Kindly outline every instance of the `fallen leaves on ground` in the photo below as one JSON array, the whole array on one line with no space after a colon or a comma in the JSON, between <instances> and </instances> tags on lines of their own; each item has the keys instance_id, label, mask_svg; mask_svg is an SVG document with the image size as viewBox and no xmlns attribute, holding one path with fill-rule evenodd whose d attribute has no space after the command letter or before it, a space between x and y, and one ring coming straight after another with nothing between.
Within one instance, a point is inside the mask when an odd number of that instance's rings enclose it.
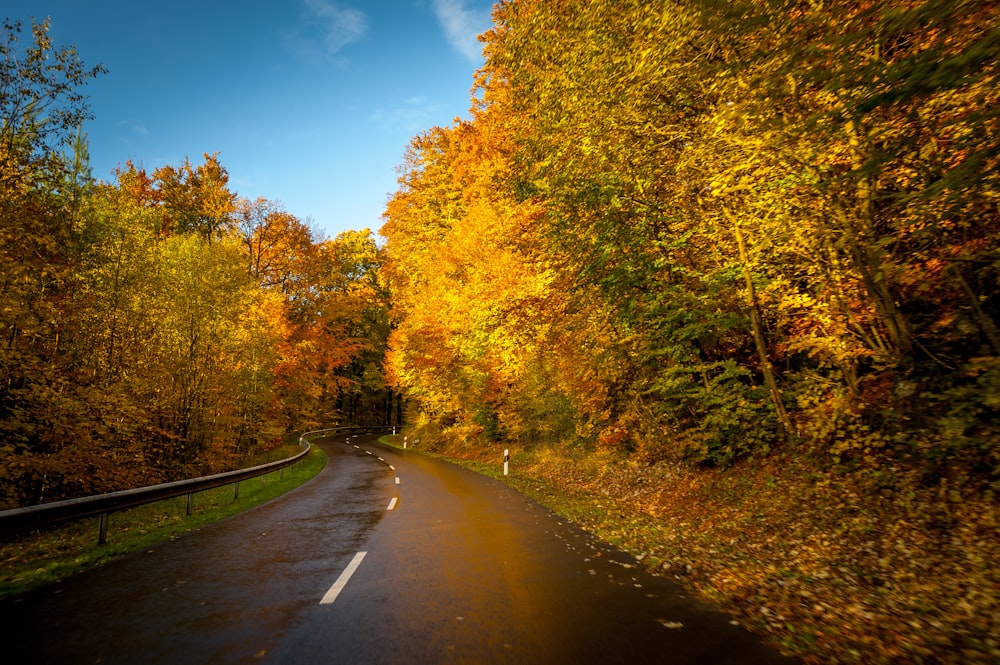
<instances>
[{"instance_id":1,"label":"fallen leaves on ground","mask_svg":"<svg viewBox=\"0 0 1000 665\"><path fill-rule=\"evenodd\" d=\"M601 537L633 553L653 573L674 578L737 617L740 623L766 635L773 643L811 663L1000 663L1000 571L1000 510L992 492L958 478L941 478L931 485L918 471L899 468L857 469L824 469L814 460L779 455L724 470L701 470L670 463L644 464L622 458L573 455L550 450L526 450L517 457L514 484Z\"/></svg>"}]
</instances>

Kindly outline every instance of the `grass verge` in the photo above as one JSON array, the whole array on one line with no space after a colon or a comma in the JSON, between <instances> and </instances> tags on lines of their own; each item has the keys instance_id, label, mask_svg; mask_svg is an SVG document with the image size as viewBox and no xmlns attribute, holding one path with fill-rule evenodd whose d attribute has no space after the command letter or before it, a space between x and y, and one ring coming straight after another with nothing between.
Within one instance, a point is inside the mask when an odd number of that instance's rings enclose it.
<instances>
[{"instance_id":1,"label":"grass verge","mask_svg":"<svg viewBox=\"0 0 1000 665\"><path fill-rule=\"evenodd\" d=\"M0 599L18 595L57 581L120 556L149 547L262 504L303 484L317 475L326 466L327 456L318 446L313 446L309 455L291 467L240 483L238 498L234 498L234 486L229 485L194 494L192 515L186 515L186 496L178 497L110 514L108 541L105 545L98 545L98 517L89 518L0 543Z\"/></svg>"}]
</instances>

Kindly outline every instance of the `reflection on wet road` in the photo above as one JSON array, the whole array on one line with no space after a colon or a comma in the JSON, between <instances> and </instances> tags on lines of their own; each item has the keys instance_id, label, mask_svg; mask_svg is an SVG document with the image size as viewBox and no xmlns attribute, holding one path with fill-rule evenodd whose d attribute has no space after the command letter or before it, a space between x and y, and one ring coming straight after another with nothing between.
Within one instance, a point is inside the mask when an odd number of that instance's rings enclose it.
<instances>
[{"instance_id":1,"label":"reflection on wet road","mask_svg":"<svg viewBox=\"0 0 1000 665\"><path fill-rule=\"evenodd\" d=\"M374 435L323 441L331 461L318 477L298 490L254 510L0 606L0 624L17 663L765 663L785 662L723 616L690 600L673 584L644 574L629 556L599 542L499 483L449 464L378 444Z\"/></svg>"}]
</instances>

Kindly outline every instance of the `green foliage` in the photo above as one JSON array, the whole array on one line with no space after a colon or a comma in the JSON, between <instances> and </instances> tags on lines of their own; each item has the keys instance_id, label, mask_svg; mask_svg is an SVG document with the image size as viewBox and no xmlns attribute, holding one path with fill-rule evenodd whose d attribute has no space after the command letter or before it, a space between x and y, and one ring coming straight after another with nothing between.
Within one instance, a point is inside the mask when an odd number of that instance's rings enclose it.
<instances>
[{"instance_id":1,"label":"green foliage","mask_svg":"<svg viewBox=\"0 0 1000 665\"><path fill-rule=\"evenodd\" d=\"M762 387L748 385L749 372L728 361L713 367L701 367L699 379L687 374L685 387L678 386L676 381L684 375L677 371L672 386L661 386L662 393L673 398L660 403L669 420L676 423L682 447L678 452L694 462L715 466L729 466L741 458L766 455L773 444L772 432L776 429L774 410L766 390ZM705 380L706 373L712 374L710 379Z\"/></svg>"},{"instance_id":2,"label":"green foliage","mask_svg":"<svg viewBox=\"0 0 1000 665\"><path fill-rule=\"evenodd\" d=\"M61 148L69 144L73 135L90 116L87 100L78 88L107 71L101 66L86 68L73 47L55 49L48 34L50 22L31 23L32 43L22 47L20 43L22 28L21 22L4 19L0 36L0 153L6 160L18 153L30 159L44 159L51 155L61 153ZM2 164L5 184L8 164Z\"/></svg>"},{"instance_id":3,"label":"green foliage","mask_svg":"<svg viewBox=\"0 0 1000 665\"><path fill-rule=\"evenodd\" d=\"M494 442L502 440L504 438L502 429L500 423L499 416L495 410L485 404L479 408L473 415L472 420L482 428L482 435L486 442Z\"/></svg>"},{"instance_id":4,"label":"green foliage","mask_svg":"<svg viewBox=\"0 0 1000 665\"><path fill-rule=\"evenodd\" d=\"M934 472L948 472L946 467L957 464L974 469L988 476L995 486L1000 480L1000 431L997 427L997 417L1000 412L1000 361L994 357L973 358L962 369L961 373L946 384L940 381L928 382L927 387L936 389L922 391L918 397L927 408L919 423L930 430L926 435L912 442L919 453L934 464Z\"/></svg>"}]
</instances>

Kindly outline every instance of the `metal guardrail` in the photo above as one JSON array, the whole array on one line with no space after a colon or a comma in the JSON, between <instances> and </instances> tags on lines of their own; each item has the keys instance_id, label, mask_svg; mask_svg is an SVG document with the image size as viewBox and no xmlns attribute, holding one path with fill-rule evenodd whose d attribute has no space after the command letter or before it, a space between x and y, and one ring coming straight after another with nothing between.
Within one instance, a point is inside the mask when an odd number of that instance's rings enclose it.
<instances>
[{"instance_id":1,"label":"metal guardrail","mask_svg":"<svg viewBox=\"0 0 1000 665\"><path fill-rule=\"evenodd\" d=\"M235 485L234 498L238 498L239 482L292 466L306 456L310 449L309 437L352 430L364 430L387 429L382 427L341 427L307 432L301 435L300 440L303 450L292 457L244 469L191 479L74 499L52 502L26 507L0 511L0 533L18 532L99 515L100 519L99 545L106 542L109 513L184 495L188 496L187 513L191 512L192 500L195 493L231 484Z\"/></svg>"}]
</instances>

